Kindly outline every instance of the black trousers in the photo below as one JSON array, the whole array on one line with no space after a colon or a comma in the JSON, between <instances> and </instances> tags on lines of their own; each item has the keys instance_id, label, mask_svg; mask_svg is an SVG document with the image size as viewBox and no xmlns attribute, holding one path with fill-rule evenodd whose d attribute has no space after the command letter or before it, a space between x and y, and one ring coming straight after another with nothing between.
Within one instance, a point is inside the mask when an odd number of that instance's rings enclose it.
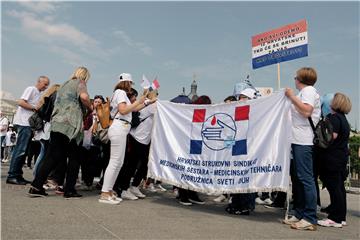
<instances>
[{"instance_id":1,"label":"black trousers","mask_svg":"<svg viewBox=\"0 0 360 240\"><path fill-rule=\"evenodd\" d=\"M238 210L251 210L255 209L255 203L256 193L239 193L237 194L231 194L232 198L231 204L229 204L229 206Z\"/></svg>"},{"instance_id":2,"label":"black trousers","mask_svg":"<svg viewBox=\"0 0 360 240\"><path fill-rule=\"evenodd\" d=\"M27 165L30 169L31 165L31 163L34 158L34 164L35 164L37 159L39 155L41 146L39 141L30 141L27 151Z\"/></svg>"},{"instance_id":3,"label":"black trousers","mask_svg":"<svg viewBox=\"0 0 360 240\"><path fill-rule=\"evenodd\" d=\"M328 218L338 223L341 223L342 221L346 221L346 211L347 207L346 200L346 192L345 188L344 183L346 176L345 172L333 172L330 174L328 174L323 178L324 184L328 191L330 196L331 206L328 211L329 211L329 213Z\"/></svg>"},{"instance_id":4,"label":"black trousers","mask_svg":"<svg viewBox=\"0 0 360 240\"><path fill-rule=\"evenodd\" d=\"M139 166L140 162L146 161L147 162L149 150L149 145L145 145L140 143L134 139L130 134L128 140L128 145L127 150L125 156L123 165L120 171L114 187L115 189L118 188L122 190L126 190L129 188L131 179L134 176L138 166ZM138 186L141 181L143 173L139 173L136 179L134 178L133 186ZM145 171L147 172L147 166L145 170L143 165L142 172Z\"/></svg>"},{"instance_id":5,"label":"black trousers","mask_svg":"<svg viewBox=\"0 0 360 240\"><path fill-rule=\"evenodd\" d=\"M96 174L97 162L101 161L100 160L100 156L101 152L99 147L91 146L89 150L83 147L80 147L81 151L81 158L80 163L81 167L82 179L86 185L87 186L91 186L93 183L94 178Z\"/></svg>"},{"instance_id":6,"label":"black trousers","mask_svg":"<svg viewBox=\"0 0 360 240\"><path fill-rule=\"evenodd\" d=\"M50 132L50 139L49 148L46 154L38 173L33 181L31 185L37 189L41 189L51 171L56 168L58 164L65 163L65 165L68 158L68 162L66 176L66 183L64 187L65 194L66 193L75 191L75 186L77 178L79 171L79 147L75 141L76 140L70 140L68 137L61 133L55 132Z\"/></svg>"}]
</instances>

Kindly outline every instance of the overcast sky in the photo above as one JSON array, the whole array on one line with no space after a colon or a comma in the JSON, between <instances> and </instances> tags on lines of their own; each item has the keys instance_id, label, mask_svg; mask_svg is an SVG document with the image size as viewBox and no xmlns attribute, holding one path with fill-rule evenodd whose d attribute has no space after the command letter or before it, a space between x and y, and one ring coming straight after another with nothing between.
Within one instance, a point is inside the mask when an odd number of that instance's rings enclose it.
<instances>
[{"instance_id":1,"label":"overcast sky","mask_svg":"<svg viewBox=\"0 0 360 240\"><path fill-rule=\"evenodd\" d=\"M342 92L350 96L354 107L348 118L351 124L359 129L359 65L359 2L145 2L2 2L1 12L2 16L2 89L11 93L18 99L26 86L34 84L39 75L48 75L53 83L61 83L68 79L75 67L80 65L88 67L92 76L88 84L89 91L92 97L96 94L111 95L118 75L123 72L131 73L139 91L142 73L152 80L157 75L160 83L160 98L164 100L173 98L181 92L184 86L189 93L193 75L196 74L199 95L209 95L214 102L220 102L233 92L234 85L249 74L254 86L277 88L277 71L276 64L253 70L251 62L251 37L259 34L306 18L308 24L309 56L281 63L281 87L289 86L294 88L294 76L297 69L304 66L313 66L318 72L318 82L315 86L321 94L332 92Z\"/></svg>"}]
</instances>

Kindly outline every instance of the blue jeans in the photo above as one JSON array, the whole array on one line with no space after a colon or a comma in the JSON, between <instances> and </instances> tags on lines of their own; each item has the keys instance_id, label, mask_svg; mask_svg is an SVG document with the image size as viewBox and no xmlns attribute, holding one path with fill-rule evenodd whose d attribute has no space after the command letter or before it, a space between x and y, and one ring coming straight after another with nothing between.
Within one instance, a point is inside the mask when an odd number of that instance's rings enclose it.
<instances>
[{"instance_id":1,"label":"blue jeans","mask_svg":"<svg viewBox=\"0 0 360 240\"><path fill-rule=\"evenodd\" d=\"M43 160L44 159L47 148L49 141L47 140L40 140L41 147L40 152L36 160L33 171L33 176L35 177L38 171L39 167Z\"/></svg>"},{"instance_id":2,"label":"blue jeans","mask_svg":"<svg viewBox=\"0 0 360 240\"><path fill-rule=\"evenodd\" d=\"M317 224L316 207L317 209L317 195L313 173L313 160L312 158L313 146L292 144L292 149L293 155L291 172L293 184L294 194L294 203L295 217L299 219L303 219L313 224Z\"/></svg>"},{"instance_id":3,"label":"blue jeans","mask_svg":"<svg viewBox=\"0 0 360 240\"><path fill-rule=\"evenodd\" d=\"M30 127L28 126L24 126L16 125L16 128L18 133L16 146L14 148L8 174L8 178L22 178L22 174L23 174L22 168L26 154L28 146L32 136L32 131Z\"/></svg>"}]
</instances>

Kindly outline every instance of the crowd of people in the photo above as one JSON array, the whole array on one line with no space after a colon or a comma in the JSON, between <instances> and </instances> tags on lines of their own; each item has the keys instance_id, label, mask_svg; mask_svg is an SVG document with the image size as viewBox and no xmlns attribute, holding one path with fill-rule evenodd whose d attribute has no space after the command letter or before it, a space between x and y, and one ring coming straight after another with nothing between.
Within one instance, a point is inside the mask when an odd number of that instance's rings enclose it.
<instances>
[{"instance_id":1,"label":"crowd of people","mask_svg":"<svg viewBox=\"0 0 360 240\"><path fill-rule=\"evenodd\" d=\"M44 197L48 195L47 190L55 190L56 194L62 195L67 199L81 198L76 186L81 168L81 180L83 184L83 190L93 190L94 178L100 178L95 187L100 191L99 203L118 205L123 199L134 200L147 197L141 190L141 185L153 192L156 187L162 191L167 191L160 184L152 179L147 179L147 168L154 114L156 110L158 91L145 89L140 97L133 87L133 80L130 73L122 73L116 81L111 99L106 99L98 94L91 100L87 88L90 72L84 67L78 67L67 81L60 85L56 84L47 89L51 80L46 76L40 76L36 84L25 89L18 103L18 108L11 125L1 112L1 162L6 162L11 159L6 183L20 185L30 184L29 197ZM312 68L305 67L298 70L294 80L298 95L290 88L285 88L285 94L292 104L291 110L292 120L291 165L290 170L294 215L284 220L292 229L307 230L316 230L317 225L339 228L346 225L346 196L344 182L347 174L346 169L350 128L345 115L351 111L351 100L343 93L336 93L327 101L321 101L320 96L314 86L317 80L317 72ZM276 192L274 193L246 193L215 196L214 202L230 201L226 209L229 214L248 215L254 210L256 204L265 204L269 207L285 207L286 193ZM322 117L327 117L333 126L333 141L326 150L313 146L314 133L310 121L316 124ZM186 189L172 187L181 205L205 204L196 192ZM328 218L317 220L317 209L320 205L318 177L329 191L331 204L322 210L328 213ZM228 96L223 102L246 101L259 97L254 88L250 87L243 90L239 96ZM30 181L24 179L22 169L27 158L27 166L31 167L31 160L35 161L33 172L34 179ZM212 104L210 97L202 95L192 104ZM109 108L109 113L100 111Z\"/></svg>"}]
</instances>

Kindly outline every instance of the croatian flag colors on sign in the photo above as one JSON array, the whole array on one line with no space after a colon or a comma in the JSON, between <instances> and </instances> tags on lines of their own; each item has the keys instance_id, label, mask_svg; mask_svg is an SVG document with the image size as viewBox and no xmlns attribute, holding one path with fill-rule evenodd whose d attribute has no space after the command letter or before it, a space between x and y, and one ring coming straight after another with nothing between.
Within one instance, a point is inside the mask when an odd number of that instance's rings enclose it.
<instances>
[{"instance_id":1,"label":"croatian flag colors on sign","mask_svg":"<svg viewBox=\"0 0 360 240\"><path fill-rule=\"evenodd\" d=\"M254 69L273 64L298 58L304 57L308 55L308 45L307 24L306 20L301 20L301 21L284 26L280 28L263 33L257 35L252 37L252 64Z\"/></svg>"},{"instance_id":2,"label":"croatian flag colors on sign","mask_svg":"<svg viewBox=\"0 0 360 240\"><path fill-rule=\"evenodd\" d=\"M201 192L222 193L252 192L272 190L286 191L288 187L291 123L289 112L290 103L282 91L267 97L245 102L237 102L225 104L207 105L196 105L178 104L165 101L158 101L149 156L149 176L176 186Z\"/></svg>"}]
</instances>

